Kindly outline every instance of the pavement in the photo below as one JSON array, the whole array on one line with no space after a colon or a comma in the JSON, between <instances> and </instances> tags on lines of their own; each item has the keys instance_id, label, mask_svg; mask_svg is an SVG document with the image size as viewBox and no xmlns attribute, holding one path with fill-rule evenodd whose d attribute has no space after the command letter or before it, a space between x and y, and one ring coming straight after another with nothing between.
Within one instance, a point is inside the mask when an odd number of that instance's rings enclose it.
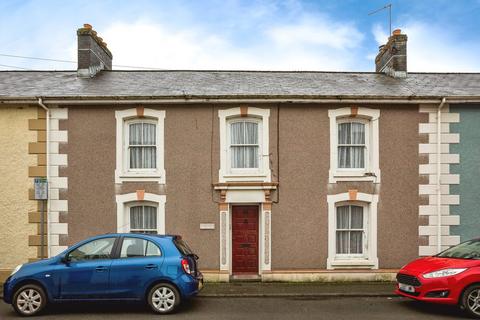
<instances>
[{"instance_id":1,"label":"pavement","mask_svg":"<svg viewBox=\"0 0 480 320\"><path fill-rule=\"evenodd\" d=\"M344 297L390 297L395 296L393 292L394 288L394 282L341 282L337 283L307 282L304 283L292 282L231 282L229 283L206 283L204 289L198 294L202 297L229 297L233 298L248 297Z\"/></svg>"},{"instance_id":2,"label":"pavement","mask_svg":"<svg viewBox=\"0 0 480 320\"><path fill-rule=\"evenodd\" d=\"M345 282L333 283L311 282L302 283L296 282L242 282L216 283L208 282L198 296L204 297L225 298L225 297L236 298L248 297L252 298L261 297L359 297L390 297L395 296L393 292L394 286L394 282ZM3 297L3 289L0 289L0 297Z\"/></svg>"}]
</instances>

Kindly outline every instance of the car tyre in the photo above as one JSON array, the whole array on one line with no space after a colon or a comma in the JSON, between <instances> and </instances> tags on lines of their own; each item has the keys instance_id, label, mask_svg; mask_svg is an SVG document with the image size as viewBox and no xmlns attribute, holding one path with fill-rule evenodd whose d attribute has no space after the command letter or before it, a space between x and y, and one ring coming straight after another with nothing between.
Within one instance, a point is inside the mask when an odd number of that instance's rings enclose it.
<instances>
[{"instance_id":1,"label":"car tyre","mask_svg":"<svg viewBox=\"0 0 480 320\"><path fill-rule=\"evenodd\" d=\"M169 314L175 312L179 305L181 301L181 297L178 290L174 286L167 283L159 283L150 290L148 294L147 301L153 312L160 314Z\"/></svg>"},{"instance_id":2,"label":"car tyre","mask_svg":"<svg viewBox=\"0 0 480 320\"><path fill-rule=\"evenodd\" d=\"M478 285L473 285L467 288L464 292L462 298L462 304L464 308L470 316L472 316L476 318L480 318L480 285L476 284Z\"/></svg>"},{"instance_id":3,"label":"car tyre","mask_svg":"<svg viewBox=\"0 0 480 320\"><path fill-rule=\"evenodd\" d=\"M14 294L13 298L12 305L15 311L20 315L25 317L38 315L45 307L47 303L46 295L44 291L40 286L33 284L28 284L19 288Z\"/></svg>"}]
</instances>

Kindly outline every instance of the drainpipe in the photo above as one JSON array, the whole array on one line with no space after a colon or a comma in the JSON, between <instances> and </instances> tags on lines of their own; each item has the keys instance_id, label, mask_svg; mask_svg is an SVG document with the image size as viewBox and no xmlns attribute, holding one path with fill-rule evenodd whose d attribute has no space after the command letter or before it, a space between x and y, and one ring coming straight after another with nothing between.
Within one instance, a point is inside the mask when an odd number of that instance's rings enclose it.
<instances>
[{"instance_id":1,"label":"drainpipe","mask_svg":"<svg viewBox=\"0 0 480 320\"><path fill-rule=\"evenodd\" d=\"M44 104L40 96L38 99L38 105L46 111L46 168L48 197L47 202L47 208L46 212L47 220L47 257L51 257L51 252L50 229L50 173L50 148L49 144L50 140L50 111L48 107Z\"/></svg>"},{"instance_id":2,"label":"drainpipe","mask_svg":"<svg viewBox=\"0 0 480 320\"><path fill-rule=\"evenodd\" d=\"M441 102L437 109L437 133L436 131L437 138L436 142L437 142L436 150L437 164L436 162L437 167L436 174L437 174L436 185L436 191L437 195L436 199L437 203L436 202L437 225L437 253L441 252L441 247L442 243L441 238L441 225L442 227L441 220L441 113L442 109L446 102L446 98L444 97Z\"/></svg>"}]
</instances>

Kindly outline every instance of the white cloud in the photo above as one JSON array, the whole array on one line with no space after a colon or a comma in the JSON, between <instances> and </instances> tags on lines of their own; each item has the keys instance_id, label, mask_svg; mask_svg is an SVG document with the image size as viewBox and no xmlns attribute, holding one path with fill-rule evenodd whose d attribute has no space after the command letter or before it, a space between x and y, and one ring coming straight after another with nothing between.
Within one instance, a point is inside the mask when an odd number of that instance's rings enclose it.
<instances>
[{"instance_id":1,"label":"white cloud","mask_svg":"<svg viewBox=\"0 0 480 320\"><path fill-rule=\"evenodd\" d=\"M165 69L244 69L267 70L347 70L355 67L356 52L350 49L357 47L363 39L363 35L354 26L339 22L335 23L326 18L314 20L306 18L295 24L272 26L263 33L256 34L257 40L247 46L243 46L234 39L221 34L216 34L206 29L197 29L191 28L179 29L165 24L155 23L148 21L138 21L134 23L116 23L109 26L101 35L108 44L114 56L114 64L153 67Z\"/></svg>"},{"instance_id":2,"label":"white cloud","mask_svg":"<svg viewBox=\"0 0 480 320\"><path fill-rule=\"evenodd\" d=\"M419 22L408 23L402 29L402 33L407 34L408 38L407 48L408 54L407 60L408 66L408 71L413 72L471 72L480 71L480 60L477 55L480 49L480 43L471 42L465 41L463 35L454 34L450 31L445 26L441 26ZM388 35L377 24L372 30L376 41L379 45L386 43Z\"/></svg>"},{"instance_id":3,"label":"white cloud","mask_svg":"<svg viewBox=\"0 0 480 320\"><path fill-rule=\"evenodd\" d=\"M354 26L343 23L336 23L320 17L316 17L316 19L311 19L307 18L297 24L278 26L272 28L266 32L278 43L282 45L319 45L333 48L334 49L343 49L352 48L358 46L363 39L363 34L358 31Z\"/></svg>"}]
</instances>

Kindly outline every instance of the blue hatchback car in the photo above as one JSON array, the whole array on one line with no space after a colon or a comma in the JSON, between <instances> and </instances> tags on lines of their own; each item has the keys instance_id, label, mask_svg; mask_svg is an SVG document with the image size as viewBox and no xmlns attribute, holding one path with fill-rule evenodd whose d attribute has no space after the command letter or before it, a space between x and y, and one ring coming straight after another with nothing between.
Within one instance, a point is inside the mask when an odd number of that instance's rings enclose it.
<instances>
[{"instance_id":1,"label":"blue hatchback car","mask_svg":"<svg viewBox=\"0 0 480 320\"><path fill-rule=\"evenodd\" d=\"M18 266L4 284L4 301L12 305L16 312L23 316L33 316L42 311L48 303L67 301L120 300L146 301L155 313L164 314L174 312L182 300L196 295L203 286L203 277L197 268L197 257L180 236L144 234L108 234L90 238L71 247L55 257Z\"/></svg>"}]
</instances>

